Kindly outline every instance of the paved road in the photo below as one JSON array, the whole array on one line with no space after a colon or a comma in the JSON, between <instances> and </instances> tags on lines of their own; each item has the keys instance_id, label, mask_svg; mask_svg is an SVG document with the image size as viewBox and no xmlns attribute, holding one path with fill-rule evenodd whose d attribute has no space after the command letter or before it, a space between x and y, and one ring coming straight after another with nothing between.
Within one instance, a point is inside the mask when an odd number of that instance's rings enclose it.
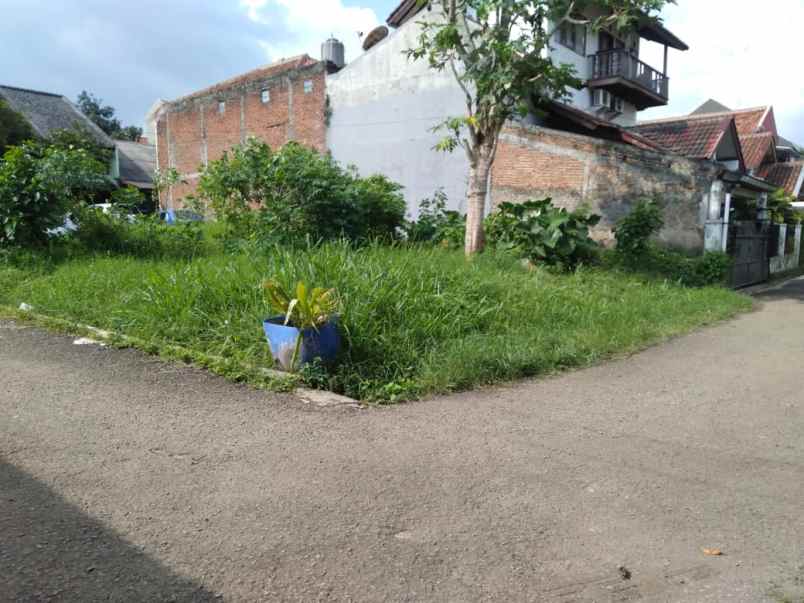
<instances>
[{"instance_id":1,"label":"paved road","mask_svg":"<svg viewBox=\"0 0 804 603\"><path fill-rule=\"evenodd\" d=\"M72 339L0 322L0 600L45 601L274 600L437 601L798 601L804 589L804 280L765 297L759 311L624 360L546 380L384 409L318 409L286 396L268 395L233 385L195 370L161 363L137 353L73 345ZM704 556L704 548L721 548L723 557Z\"/></svg>"}]
</instances>

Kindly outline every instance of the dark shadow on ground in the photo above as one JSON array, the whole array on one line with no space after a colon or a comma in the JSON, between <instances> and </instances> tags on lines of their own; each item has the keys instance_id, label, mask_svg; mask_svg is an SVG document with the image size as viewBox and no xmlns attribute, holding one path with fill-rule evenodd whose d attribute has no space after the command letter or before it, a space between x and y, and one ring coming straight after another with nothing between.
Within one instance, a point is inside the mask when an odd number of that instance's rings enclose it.
<instances>
[{"instance_id":1,"label":"dark shadow on ground","mask_svg":"<svg viewBox=\"0 0 804 603\"><path fill-rule=\"evenodd\" d=\"M105 526L65 500L50 488L6 462L0 460L0 601L82 601L221 601L213 593L187 579L179 577Z\"/></svg>"},{"instance_id":2,"label":"dark shadow on ground","mask_svg":"<svg viewBox=\"0 0 804 603\"><path fill-rule=\"evenodd\" d=\"M799 278L788 282L778 289L774 289L758 294L756 298L763 300L792 300L804 302L804 278Z\"/></svg>"}]
</instances>

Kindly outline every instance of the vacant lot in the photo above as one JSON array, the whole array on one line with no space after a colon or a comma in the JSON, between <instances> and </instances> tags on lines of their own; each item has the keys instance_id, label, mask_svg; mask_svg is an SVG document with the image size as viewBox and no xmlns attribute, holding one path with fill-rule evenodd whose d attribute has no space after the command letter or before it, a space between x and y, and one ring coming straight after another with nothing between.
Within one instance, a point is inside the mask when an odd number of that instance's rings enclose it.
<instances>
[{"instance_id":1,"label":"vacant lot","mask_svg":"<svg viewBox=\"0 0 804 603\"><path fill-rule=\"evenodd\" d=\"M378 246L356 249L337 243L309 249L273 249L264 253L215 253L190 260L156 260L95 256L54 264L0 269L0 305L31 304L38 312L129 334L159 346L170 343L259 366L272 365L260 324L269 313L260 284L268 276L291 285L300 280L311 286L335 287L340 297L342 322L348 347L340 366L318 380L321 386L364 400L409 399L590 364L611 355L631 352L661 340L728 317L751 307L749 299L721 288L689 289L658 281L648 281L614 271L582 269L576 274L557 275L541 269L529 270L512 258L490 255L468 263L460 253L439 249Z\"/></svg>"}]
</instances>

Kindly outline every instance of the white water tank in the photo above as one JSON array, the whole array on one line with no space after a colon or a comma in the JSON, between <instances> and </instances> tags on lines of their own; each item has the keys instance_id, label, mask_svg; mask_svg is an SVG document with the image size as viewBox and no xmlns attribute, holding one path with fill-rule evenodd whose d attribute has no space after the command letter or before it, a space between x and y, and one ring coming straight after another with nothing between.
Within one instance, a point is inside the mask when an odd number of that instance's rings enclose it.
<instances>
[{"instance_id":1,"label":"white water tank","mask_svg":"<svg viewBox=\"0 0 804 603\"><path fill-rule=\"evenodd\" d=\"M335 69L340 70L345 66L345 48L342 42L334 38L330 38L323 43L321 47L321 55L322 61L332 65Z\"/></svg>"}]
</instances>

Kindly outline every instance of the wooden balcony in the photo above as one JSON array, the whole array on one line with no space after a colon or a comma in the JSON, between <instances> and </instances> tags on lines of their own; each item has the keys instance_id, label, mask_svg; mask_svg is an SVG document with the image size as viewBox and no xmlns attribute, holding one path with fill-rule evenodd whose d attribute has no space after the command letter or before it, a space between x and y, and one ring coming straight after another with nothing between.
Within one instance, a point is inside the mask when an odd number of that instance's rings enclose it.
<instances>
[{"instance_id":1,"label":"wooden balcony","mask_svg":"<svg viewBox=\"0 0 804 603\"><path fill-rule=\"evenodd\" d=\"M668 105L669 96L669 78L664 74L654 69L634 56L627 49L613 49L600 52L590 56L591 66L591 76L587 84L590 89L602 88L634 105L640 110L652 107Z\"/></svg>"}]
</instances>

